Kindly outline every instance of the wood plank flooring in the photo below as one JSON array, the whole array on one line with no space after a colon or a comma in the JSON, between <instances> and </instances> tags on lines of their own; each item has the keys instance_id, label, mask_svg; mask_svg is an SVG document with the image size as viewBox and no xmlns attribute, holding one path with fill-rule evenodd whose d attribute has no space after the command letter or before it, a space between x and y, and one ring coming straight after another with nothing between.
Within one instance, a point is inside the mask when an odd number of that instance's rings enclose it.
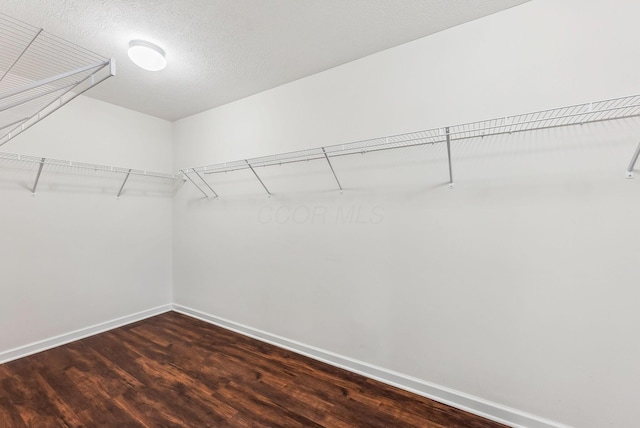
<instances>
[{"instance_id":1,"label":"wood plank flooring","mask_svg":"<svg viewBox=\"0 0 640 428\"><path fill-rule=\"evenodd\" d=\"M495 428L504 426L363 377L173 312L169 312L143 321L12 362L0 366L0 427L352 427Z\"/></svg>"}]
</instances>

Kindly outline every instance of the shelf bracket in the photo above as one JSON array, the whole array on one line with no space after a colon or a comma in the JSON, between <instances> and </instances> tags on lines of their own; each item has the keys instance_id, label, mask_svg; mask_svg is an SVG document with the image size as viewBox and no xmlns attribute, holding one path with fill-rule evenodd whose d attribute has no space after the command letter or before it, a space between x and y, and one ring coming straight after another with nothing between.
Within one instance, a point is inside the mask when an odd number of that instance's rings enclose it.
<instances>
[{"instance_id":1,"label":"shelf bracket","mask_svg":"<svg viewBox=\"0 0 640 428\"><path fill-rule=\"evenodd\" d=\"M42 158L40 162L40 163L36 177L32 191L32 194L35 195L39 181L41 175L46 159L47 158Z\"/></svg>"},{"instance_id":2,"label":"shelf bracket","mask_svg":"<svg viewBox=\"0 0 640 428\"><path fill-rule=\"evenodd\" d=\"M322 149L324 156L326 159L329 165L335 179L341 192L343 191L343 189L339 180L337 176L330 160L326 151L324 147L322 147Z\"/></svg>"},{"instance_id":3,"label":"shelf bracket","mask_svg":"<svg viewBox=\"0 0 640 428\"><path fill-rule=\"evenodd\" d=\"M128 180L130 176L132 169L129 169L121 186L118 192L117 197L118 198L120 198L121 195Z\"/></svg>"},{"instance_id":4,"label":"shelf bracket","mask_svg":"<svg viewBox=\"0 0 640 428\"><path fill-rule=\"evenodd\" d=\"M640 143L639 143L636 149L629 165L626 172L626 177L628 178L632 178L634 177L634 173L633 171L637 161L640 155Z\"/></svg>"},{"instance_id":5,"label":"shelf bracket","mask_svg":"<svg viewBox=\"0 0 640 428\"><path fill-rule=\"evenodd\" d=\"M258 175L253 167L249 162L248 160L245 160L246 163L258 180L269 196L271 196L271 194L270 192L265 185Z\"/></svg>"},{"instance_id":6,"label":"shelf bracket","mask_svg":"<svg viewBox=\"0 0 640 428\"><path fill-rule=\"evenodd\" d=\"M204 178L200 175L194 167L192 170L200 179L209 189L215 196L215 198L218 198L219 196Z\"/></svg>"},{"instance_id":7,"label":"shelf bracket","mask_svg":"<svg viewBox=\"0 0 640 428\"><path fill-rule=\"evenodd\" d=\"M448 159L449 177L449 187L452 188L454 187L452 168L451 144L450 129L450 128L446 126L445 130L446 134L447 154Z\"/></svg>"},{"instance_id":8,"label":"shelf bracket","mask_svg":"<svg viewBox=\"0 0 640 428\"><path fill-rule=\"evenodd\" d=\"M187 170L180 170L180 171L195 187L203 193L206 198L209 198L209 196L193 179L188 175Z\"/></svg>"}]
</instances>

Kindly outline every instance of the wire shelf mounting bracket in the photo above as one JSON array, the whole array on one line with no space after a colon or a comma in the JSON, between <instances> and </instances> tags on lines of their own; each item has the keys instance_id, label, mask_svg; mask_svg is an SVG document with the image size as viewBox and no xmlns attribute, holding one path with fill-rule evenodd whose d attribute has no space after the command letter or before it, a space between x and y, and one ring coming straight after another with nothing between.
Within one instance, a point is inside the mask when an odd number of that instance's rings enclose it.
<instances>
[{"instance_id":1,"label":"wire shelf mounting bracket","mask_svg":"<svg viewBox=\"0 0 640 428\"><path fill-rule=\"evenodd\" d=\"M214 198L218 198L219 196L215 190L212 187L197 170L193 169L191 170L200 180L212 193L214 196ZM190 169L180 170L180 173L184 176L205 195L206 199L210 197L188 174Z\"/></svg>"},{"instance_id":2,"label":"wire shelf mounting bracket","mask_svg":"<svg viewBox=\"0 0 640 428\"><path fill-rule=\"evenodd\" d=\"M447 155L448 162L449 176L449 188L453 188L454 187L453 176L452 164L451 147L451 143L450 128L446 126L445 131L446 135Z\"/></svg>"},{"instance_id":3,"label":"wire shelf mounting bracket","mask_svg":"<svg viewBox=\"0 0 640 428\"><path fill-rule=\"evenodd\" d=\"M38 184L44 167L46 160L46 158L42 158L39 165L35 180L34 185L32 189L32 195L35 196Z\"/></svg>"},{"instance_id":4,"label":"wire shelf mounting bracket","mask_svg":"<svg viewBox=\"0 0 640 428\"><path fill-rule=\"evenodd\" d=\"M129 169L125 176L125 177L121 186L117 194L117 198L119 199L131 174L132 169Z\"/></svg>"},{"instance_id":5,"label":"wire shelf mounting bracket","mask_svg":"<svg viewBox=\"0 0 640 428\"><path fill-rule=\"evenodd\" d=\"M245 160L245 161L247 165L251 170L264 189L269 197L271 196L271 193L266 186L255 170L254 168L249 161L250 160Z\"/></svg>"},{"instance_id":6,"label":"wire shelf mounting bracket","mask_svg":"<svg viewBox=\"0 0 640 428\"><path fill-rule=\"evenodd\" d=\"M194 169L193 171L198 177L207 187L213 194L215 198L218 198L219 196L206 180Z\"/></svg>"},{"instance_id":7,"label":"wire shelf mounting bracket","mask_svg":"<svg viewBox=\"0 0 640 428\"><path fill-rule=\"evenodd\" d=\"M638 143L638 145L633 155L626 172L626 177L630 179L634 177L634 169L638 159L640 155L640 143Z\"/></svg>"},{"instance_id":8,"label":"wire shelf mounting bracket","mask_svg":"<svg viewBox=\"0 0 640 428\"><path fill-rule=\"evenodd\" d=\"M194 185L208 200L209 196L194 180L190 177L188 173L188 169L186 170L180 170L180 173Z\"/></svg>"},{"instance_id":9,"label":"wire shelf mounting bracket","mask_svg":"<svg viewBox=\"0 0 640 428\"><path fill-rule=\"evenodd\" d=\"M333 166L327 154L326 149L322 146L322 151L327 161L333 175L340 190L340 192L344 192L341 184L337 176Z\"/></svg>"}]
</instances>

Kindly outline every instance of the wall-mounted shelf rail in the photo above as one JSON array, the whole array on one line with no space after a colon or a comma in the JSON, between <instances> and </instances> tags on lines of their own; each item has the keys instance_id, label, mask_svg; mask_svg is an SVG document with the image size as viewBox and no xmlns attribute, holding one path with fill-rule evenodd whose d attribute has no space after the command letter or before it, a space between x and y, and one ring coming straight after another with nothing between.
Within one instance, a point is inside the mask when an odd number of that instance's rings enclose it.
<instances>
[{"instance_id":1,"label":"wall-mounted shelf rail","mask_svg":"<svg viewBox=\"0 0 640 428\"><path fill-rule=\"evenodd\" d=\"M0 13L0 92L0 147L12 139L92 87L115 75L115 61L99 55L81 47L52 35L39 28L34 27Z\"/></svg>"},{"instance_id":2,"label":"wall-mounted shelf rail","mask_svg":"<svg viewBox=\"0 0 640 428\"><path fill-rule=\"evenodd\" d=\"M640 95L629 96L510 116L415 132L292 152L184 169L180 171L208 197L207 193L188 175L195 174L211 189L210 184L206 181L206 175L251 169L269 195L271 194L257 173L256 168L315 160L322 160L328 162L327 172L332 172L340 189L343 187L338 178L339 174L329 159L338 157L433 144L446 144L449 167L449 183L452 188L454 182L452 158L450 147L452 142L498 135L532 131L634 117L640 115ZM640 146L629 169L632 170L640 150Z\"/></svg>"},{"instance_id":3,"label":"wall-mounted shelf rail","mask_svg":"<svg viewBox=\"0 0 640 428\"><path fill-rule=\"evenodd\" d=\"M30 165L38 169L34 179L34 183L31 189L32 193L35 194L42 175L48 172L55 173L94 176L98 175L105 176L122 177L122 183L118 191L113 193L119 198L121 196L131 176L138 176L156 180L184 182L184 178L178 175L127 168L61 160L0 152L0 167L9 168L18 168L24 165Z\"/></svg>"}]
</instances>

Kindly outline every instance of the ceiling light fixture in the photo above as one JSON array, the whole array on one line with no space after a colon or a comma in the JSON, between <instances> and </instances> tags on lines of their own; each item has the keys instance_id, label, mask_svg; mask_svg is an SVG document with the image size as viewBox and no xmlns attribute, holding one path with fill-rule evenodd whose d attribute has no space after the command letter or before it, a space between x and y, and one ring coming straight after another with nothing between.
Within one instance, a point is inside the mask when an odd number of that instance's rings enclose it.
<instances>
[{"instance_id":1,"label":"ceiling light fixture","mask_svg":"<svg viewBox=\"0 0 640 428\"><path fill-rule=\"evenodd\" d=\"M165 51L158 46L146 41L140 40L132 40L129 44L128 56L135 64L144 69L150 71L158 71L164 69L166 66Z\"/></svg>"}]
</instances>

